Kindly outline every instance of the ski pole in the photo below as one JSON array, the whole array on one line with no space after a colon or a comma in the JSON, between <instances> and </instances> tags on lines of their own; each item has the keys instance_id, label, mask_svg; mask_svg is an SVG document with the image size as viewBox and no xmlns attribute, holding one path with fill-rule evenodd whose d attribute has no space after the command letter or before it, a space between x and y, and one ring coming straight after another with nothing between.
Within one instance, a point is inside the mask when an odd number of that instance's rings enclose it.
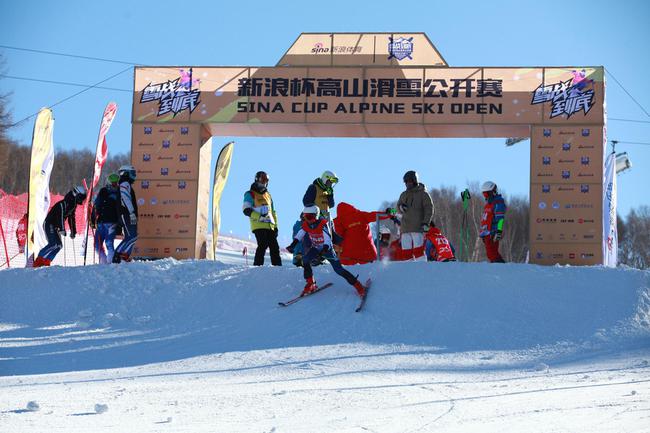
<instances>
[{"instance_id":1,"label":"ski pole","mask_svg":"<svg viewBox=\"0 0 650 433\"><path fill-rule=\"evenodd\" d=\"M71 238L72 247L73 251L73 262L76 267L76 260L75 243L74 238Z\"/></svg>"},{"instance_id":2,"label":"ski pole","mask_svg":"<svg viewBox=\"0 0 650 433\"><path fill-rule=\"evenodd\" d=\"M64 258L64 266L68 265L67 264L66 251L66 247L65 236L63 236L62 239L63 248Z\"/></svg>"}]
</instances>

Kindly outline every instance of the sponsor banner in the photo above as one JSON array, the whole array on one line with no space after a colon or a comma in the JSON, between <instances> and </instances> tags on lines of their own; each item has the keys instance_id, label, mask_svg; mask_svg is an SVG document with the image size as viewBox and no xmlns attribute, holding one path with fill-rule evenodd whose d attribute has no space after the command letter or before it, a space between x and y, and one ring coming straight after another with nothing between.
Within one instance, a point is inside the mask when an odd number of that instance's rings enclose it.
<instances>
[{"instance_id":1,"label":"sponsor banner","mask_svg":"<svg viewBox=\"0 0 650 433\"><path fill-rule=\"evenodd\" d=\"M137 179L133 185L138 200L139 220L139 233L145 237L154 237L195 238L197 200L197 181L175 180L159 180Z\"/></svg>"},{"instance_id":2,"label":"sponsor banner","mask_svg":"<svg viewBox=\"0 0 650 433\"><path fill-rule=\"evenodd\" d=\"M133 127L132 163L136 168L138 179L179 179L190 180L198 178L198 161L200 125L180 124L167 124L163 125L149 124L140 124Z\"/></svg>"},{"instance_id":3,"label":"sponsor banner","mask_svg":"<svg viewBox=\"0 0 650 433\"><path fill-rule=\"evenodd\" d=\"M532 131L531 144L531 183L599 183L602 175L602 144L601 127L588 127L534 127Z\"/></svg>"},{"instance_id":4,"label":"sponsor banner","mask_svg":"<svg viewBox=\"0 0 650 433\"><path fill-rule=\"evenodd\" d=\"M230 142L221 149L215 168L214 177L214 182L212 190L212 219L213 223L212 228L212 249L208 254L208 258L213 259L216 257L216 252L218 236L220 228L220 202L222 193L227 181L229 173L234 147L234 142Z\"/></svg>"},{"instance_id":5,"label":"sponsor banner","mask_svg":"<svg viewBox=\"0 0 650 433\"><path fill-rule=\"evenodd\" d=\"M190 82L185 68L136 68L136 88L133 115L134 122L181 122L189 120L210 123L239 123L251 128L260 123L301 124L339 123L346 124L360 122L351 118L360 118L363 124L380 123L465 124L602 123L602 68L460 68L410 67L406 68L348 67L325 66L321 67L304 67L195 68ZM386 43L386 55L408 62L409 51L408 43L393 45L391 54ZM174 103L177 98L195 98L187 92L198 92L193 104ZM168 107L177 107L180 111L170 114ZM183 91L183 79L188 87Z\"/></svg>"},{"instance_id":6,"label":"sponsor banner","mask_svg":"<svg viewBox=\"0 0 650 433\"><path fill-rule=\"evenodd\" d=\"M35 122L32 141L29 185L29 211L27 241L25 252L27 257L32 254L36 257L40 250L48 243L43 226L50 204L49 182L54 160L53 131L54 122L52 111L47 108L42 108L39 113Z\"/></svg>"},{"instance_id":7,"label":"sponsor banner","mask_svg":"<svg viewBox=\"0 0 650 433\"><path fill-rule=\"evenodd\" d=\"M602 248L600 243L576 243L572 244L554 243L542 243L531 241L529 260L530 263L544 265L564 264L575 265L596 265L602 263Z\"/></svg>"},{"instance_id":8,"label":"sponsor banner","mask_svg":"<svg viewBox=\"0 0 650 433\"><path fill-rule=\"evenodd\" d=\"M605 265L611 267L616 267L617 263L618 240L617 225L617 204L616 159L615 153L610 153L606 159L603 188L603 256Z\"/></svg>"},{"instance_id":9,"label":"sponsor banner","mask_svg":"<svg viewBox=\"0 0 650 433\"><path fill-rule=\"evenodd\" d=\"M133 255L136 257L159 258L172 257L176 259L187 259L195 257L195 250L194 239L172 238L163 238L139 236L133 250Z\"/></svg>"}]
</instances>

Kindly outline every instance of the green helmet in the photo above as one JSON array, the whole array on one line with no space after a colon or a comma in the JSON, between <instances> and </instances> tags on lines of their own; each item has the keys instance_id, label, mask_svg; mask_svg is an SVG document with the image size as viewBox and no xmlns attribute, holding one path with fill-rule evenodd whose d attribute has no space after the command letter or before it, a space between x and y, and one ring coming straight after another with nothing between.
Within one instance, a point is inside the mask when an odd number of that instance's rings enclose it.
<instances>
[{"instance_id":1,"label":"green helmet","mask_svg":"<svg viewBox=\"0 0 650 433\"><path fill-rule=\"evenodd\" d=\"M116 173L112 173L108 176L107 180L107 183L110 184L117 184L119 181L119 175Z\"/></svg>"}]
</instances>

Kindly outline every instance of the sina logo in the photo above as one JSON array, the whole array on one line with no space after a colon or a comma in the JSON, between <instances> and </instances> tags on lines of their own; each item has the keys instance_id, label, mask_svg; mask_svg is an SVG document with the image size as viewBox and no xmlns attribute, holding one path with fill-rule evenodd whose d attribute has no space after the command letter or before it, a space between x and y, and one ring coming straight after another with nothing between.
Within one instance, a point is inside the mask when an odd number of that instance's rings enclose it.
<instances>
[{"instance_id":1,"label":"sina logo","mask_svg":"<svg viewBox=\"0 0 650 433\"><path fill-rule=\"evenodd\" d=\"M582 136L585 137L589 136L590 134L590 129L582 129Z\"/></svg>"},{"instance_id":2,"label":"sina logo","mask_svg":"<svg viewBox=\"0 0 650 433\"><path fill-rule=\"evenodd\" d=\"M552 208L555 209L559 209L560 207L560 203L558 201L554 201L552 204Z\"/></svg>"},{"instance_id":3,"label":"sina logo","mask_svg":"<svg viewBox=\"0 0 650 433\"><path fill-rule=\"evenodd\" d=\"M550 137L551 135L551 129L544 128L543 131L544 138L545 137Z\"/></svg>"},{"instance_id":4,"label":"sina logo","mask_svg":"<svg viewBox=\"0 0 650 433\"><path fill-rule=\"evenodd\" d=\"M542 192L545 193L549 193L551 188L550 189L550 184L543 184L542 187Z\"/></svg>"},{"instance_id":5,"label":"sina logo","mask_svg":"<svg viewBox=\"0 0 650 433\"><path fill-rule=\"evenodd\" d=\"M187 127L181 127L180 130L181 135L188 135L189 131L189 128Z\"/></svg>"},{"instance_id":6,"label":"sina logo","mask_svg":"<svg viewBox=\"0 0 650 433\"><path fill-rule=\"evenodd\" d=\"M543 210L547 208L546 202L542 201L538 204L539 209Z\"/></svg>"},{"instance_id":7,"label":"sina logo","mask_svg":"<svg viewBox=\"0 0 650 433\"><path fill-rule=\"evenodd\" d=\"M169 148L170 146L170 140L163 140L162 143L162 147L165 148Z\"/></svg>"},{"instance_id":8,"label":"sina logo","mask_svg":"<svg viewBox=\"0 0 650 433\"><path fill-rule=\"evenodd\" d=\"M157 199L154 197L155 198L151 198L151 205L156 205L157 203Z\"/></svg>"},{"instance_id":9,"label":"sina logo","mask_svg":"<svg viewBox=\"0 0 650 433\"><path fill-rule=\"evenodd\" d=\"M189 159L188 158L187 154L180 154L179 157L179 161L181 162L185 162Z\"/></svg>"},{"instance_id":10,"label":"sina logo","mask_svg":"<svg viewBox=\"0 0 650 433\"><path fill-rule=\"evenodd\" d=\"M145 135L149 135L152 134L152 127L144 127L144 133Z\"/></svg>"},{"instance_id":11,"label":"sina logo","mask_svg":"<svg viewBox=\"0 0 650 433\"><path fill-rule=\"evenodd\" d=\"M565 151L569 151L571 148L571 143L563 143L562 146L562 150Z\"/></svg>"},{"instance_id":12,"label":"sina logo","mask_svg":"<svg viewBox=\"0 0 650 433\"><path fill-rule=\"evenodd\" d=\"M320 54L329 53L330 49L330 48L324 46L323 43L319 43L321 42L314 44L314 46L311 51L312 54Z\"/></svg>"},{"instance_id":13,"label":"sina logo","mask_svg":"<svg viewBox=\"0 0 650 433\"><path fill-rule=\"evenodd\" d=\"M161 175L163 176L167 176L169 174L169 170L170 169L162 167L164 168L161 168Z\"/></svg>"},{"instance_id":14,"label":"sina logo","mask_svg":"<svg viewBox=\"0 0 650 433\"><path fill-rule=\"evenodd\" d=\"M565 179L569 179L570 177L570 171L568 170L563 170L562 173L562 178Z\"/></svg>"},{"instance_id":15,"label":"sina logo","mask_svg":"<svg viewBox=\"0 0 650 433\"><path fill-rule=\"evenodd\" d=\"M141 182L141 188L144 189L148 189L149 187L149 181L145 180Z\"/></svg>"},{"instance_id":16,"label":"sina logo","mask_svg":"<svg viewBox=\"0 0 650 433\"><path fill-rule=\"evenodd\" d=\"M544 156L543 159L543 165L550 165L551 163L551 158L546 156Z\"/></svg>"},{"instance_id":17,"label":"sina logo","mask_svg":"<svg viewBox=\"0 0 650 433\"><path fill-rule=\"evenodd\" d=\"M178 184L178 189L184 190L186 187L187 186L186 181L179 181Z\"/></svg>"},{"instance_id":18,"label":"sina logo","mask_svg":"<svg viewBox=\"0 0 650 433\"><path fill-rule=\"evenodd\" d=\"M584 165L589 165L590 161L590 158L588 156L585 156L581 157L581 164Z\"/></svg>"},{"instance_id":19,"label":"sina logo","mask_svg":"<svg viewBox=\"0 0 650 433\"><path fill-rule=\"evenodd\" d=\"M589 191L589 185L587 184L581 184L580 189L581 193L588 193Z\"/></svg>"},{"instance_id":20,"label":"sina logo","mask_svg":"<svg viewBox=\"0 0 650 433\"><path fill-rule=\"evenodd\" d=\"M151 155L147 153L143 154L143 161L146 162L147 162L151 160Z\"/></svg>"},{"instance_id":21,"label":"sina logo","mask_svg":"<svg viewBox=\"0 0 650 433\"><path fill-rule=\"evenodd\" d=\"M389 36L388 51L389 53L388 60L395 58L398 60L402 60L406 58L412 60L413 46L413 37L407 39L407 38L402 37L395 39Z\"/></svg>"}]
</instances>

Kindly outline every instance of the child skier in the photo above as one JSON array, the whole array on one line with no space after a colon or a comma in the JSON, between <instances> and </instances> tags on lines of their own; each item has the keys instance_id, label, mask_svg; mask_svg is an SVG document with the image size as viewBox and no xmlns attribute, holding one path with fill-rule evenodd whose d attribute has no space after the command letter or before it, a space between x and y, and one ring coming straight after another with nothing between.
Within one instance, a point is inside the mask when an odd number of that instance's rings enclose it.
<instances>
[{"instance_id":1,"label":"child skier","mask_svg":"<svg viewBox=\"0 0 650 433\"><path fill-rule=\"evenodd\" d=\"M328 221L324 216L319 216L320 210L316 205L306 206L303 210L303 216L304 220L299 231L295 236L291 244L286 249L292 253L297 244L302 241L304 252L302 260L303 272L306 283L302 295L307 295L317 290L317 286L313 277L313 273L311 265L312 260L321 257L327 259L336 273L346 279L347 282L354 287L361 298L365 295L365 288L349 271L345 270L337 258L333 249L332 241L328 227Z\"/></svg>"},{"instance_id":2,"label":"child skier","mask_svg":"<svg viewBox=\"0 0 650 433\"><path fill-rule=\"evenodd\" d=\"M439 228L436 227L433 221L431 221L429 230L425 236L425 246L427 261L436 261L443 262L456 261L454 249L447 238L442 233Z\"/></svg>"},{"instance_id":3,"label":"child skier","mask_svg":"<svg viewBox=\"0 0 650 433\"><path fill-rule=\"evenodd\" d=\"M487 181L482 185L481 189L486 202L482 216L479 235L482 239L484 243L487 257L491 263L506 263L499 252L499 243L502 238L505 213L507 208L503 198L497 191L497 185L491 181Z\"/></svg>"}]
</instances>

